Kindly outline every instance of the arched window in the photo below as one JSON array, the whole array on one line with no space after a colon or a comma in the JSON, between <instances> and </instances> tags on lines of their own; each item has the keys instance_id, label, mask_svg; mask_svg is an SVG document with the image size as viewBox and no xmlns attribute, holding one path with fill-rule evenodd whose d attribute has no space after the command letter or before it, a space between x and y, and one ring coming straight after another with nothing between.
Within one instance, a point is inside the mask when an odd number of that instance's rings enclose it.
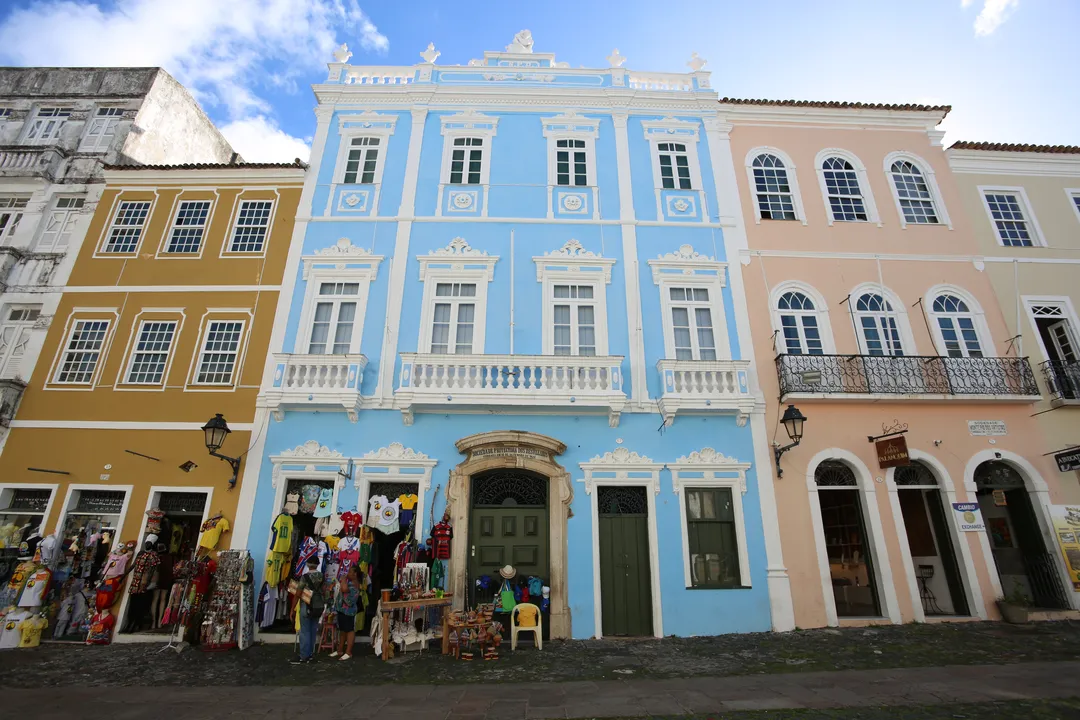
<instances>
[{"instance_id":1,"label":"arched window","mask_svg":"<svg viewBox=\"0 0 1080 720\"><path fill-rule=\"evenodd\" d=\"M861 337L861 342L866 354L874 356L903 356L904 352L900 338L898 318L890 302L880 294L868 291L857 298L854 312Z\"/></svg>"},{"instance_id":2,"label":"arched window","mask_svg":"<svg viewBox=\"0 0 1080 720\"><path fill-rule=\"evenodd\" d=\"M752 163L756 203L761 219L797 220L793 193L787 170L782 160L773 154L764 153L755 157Z\"/></svg>"},{"instance_id":3,"label":"arched window","mask_svg":"<svg viewBox=\"0 0 1080 720\"><path fill-rule=\"evenodd\" d=\"M905 222L913 224L939 224L939 214L929 185L919 167L909 160L897 160L890 166L890 173L899 206Z\"/></svg>"},{"instance_id":4,"label":"arched window","mask_svg":"<svg viewBox=\"0 0 1080 720\"><path fill-rule=\"evenodd\" d=\"M834 221L868 221L868 215L857 172L850 162L840 157L833 156L825 159L822 166L827 198L831 212Z\"/></svg>"},{"instance_id":5,"label":"arched window","mask_svg":"<svg viewBox=\"0 0 1080 720\"><path fill-rule=\"evenodd\" d=\"M936 487L938 484L937 478L931 469L925 464L917 460L913 460L909 465L896 467L894 474L894 481L895 485L903 487Z\"/></svg>"},{"instance_id":6,"label":"arched window","mask_svg":"<svg viewBox=\"0 0 1080 720\"><path fill-rule=\"evenodd\" d=\"M789 354L796 355L804 354L817 355L823 354L822 338L817 315L817 311L812 300L803 293L796 291L790 291L782 294L777 303L784 343L784 351Z\"/></svg>"},{"instance_id":7,"label":"arched window","mask_svg":"<svg viewBox=\"0 0 1080 720\"><path fill-rule=\"evenodd\" d=\"M964 300L954 294L942 293L935 298L932 304L932 313L935 318L944 345L943 349L949 357L984 357L975 323L975 317Z\"/></svg>"}]
</instances>

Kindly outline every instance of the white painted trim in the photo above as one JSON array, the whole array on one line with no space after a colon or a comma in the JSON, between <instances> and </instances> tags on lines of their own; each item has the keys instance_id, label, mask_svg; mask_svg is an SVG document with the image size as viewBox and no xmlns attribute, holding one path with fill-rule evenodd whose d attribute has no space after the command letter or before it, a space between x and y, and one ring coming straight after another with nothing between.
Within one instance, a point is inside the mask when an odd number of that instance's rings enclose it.
<instances>
[{"instance_id":1,"label":"white painted trim","mask_svg":"<svg viewBox=\"0 0 1080 720\"><path fill-rule=\"evenodd\" d=\"M756 224L760 224L762 220L761 212L757 197L757 188L754 174L753 161L762 154L771 154L780 159L784 164L797 220L807 226L807 219L801 195L798 179L796 165L788 154L776 147L768 146L759 146L747 151L744 162L747 176L751 202L753 207ZM778 222L786 222L782 220Z\"/></svg>"},{"instance_id":2,"label":"white painted trim","mask_svg":"<svg viewBox=\"0 0 1080 720\"><path fill-rule=\"evenodd\" d=\"M452 155L455 140L459 138L482 138L481 162L479 186L483 188L483 196L481 214L486 216L488 212L488 194L490 186L490 176L491 154L493 150L493 139L497 133L498 117L480 114L473 107L453 115L442 115L440 119L443 144L436 209L436 216L443 216L443 191L447 186L474 187L478 185L468 183L468 165L471 146L462 148L466 151L461 183L450 183Z\"/></svg>"},{"instance_id":3,"label":"white painted trim","mask_svg":"<svg viewBox=\"0 0 1080 720\"><path fill-rule=\"evenodd\" d=\"M900 226L904 230L909 224L905 218L891 170L892 163L905 160L910 162L918 168L927 184L938 219L937 225L945 225L951 230L953 226L946 207L932 166L919 156L906 151L895 151L886 155L883 162L883 169L894 200L894 204ZM921 225L934 226L930 223L916 223L912 225Z\"/></svg>"},{"instance_id":4,"label":"white painted trim","mask_svg":"<svg viewBox=\"0 0 1080 720\"><path fill-rule=\"evenodd\" d=\"M230 219L227 232L223 240L219 254L219 258L265 258L275 228L276 216L280 206L281 195L278 187L271 187L252 191L246 188L235 196L230 214ZM258 202L269 202L271 206L267 220L265 233L260 251L233 251L231 247L235 238L240 213L245 203L256 203ZM275 195L273 199L261 197L244 197L244 192L252 192L259 194L271 192Z\"/></svg>"},{"instance_id":5,"label":"white painted trim","mask_svg":"<svg viewBox=\"0 0 1080 720\"><path fill-rule=\"evenodd\" d=\"M61 531L68 514L73 509L72 496L75 491L92 490L120 491L124 492L124 500L119 515L113 538L114 543L113 548L120 544L133 489L133 485L83 484L68 484L64 501L53 531L53 535L58 535Z\"/></svg>"},{"instance_id":6,"label":"white painted trim","mask_svg":"<svg viewBox=\"0 0 1080 720\"><path fill-rule=\"evenodd\" d=\"M138 256L157 206L160 196L158 188L148 188L137 192L148 192L153 193L153 199L122 199L123 192L117 193L113 198L109 213L109 222L96 247L92 257L96 259L130 259ZM108 252L104 251L115 226L122 203L137 203L140 202L149 202L150 206L142 223L135 250L129 253Z\"/></svg>"},{"instance_id":7,"label":"white painted trim","mask_svg":"<svg viewBox=\"0 0 1080 720\"><path fill-rule=\"evenodd\" d=\"M645 486L648 505L648 523L653 629L654 637L663 638L663 625L655 497L661 492L659 474L664 465L620 447L579 465L586 476L581 480L590 499L592 535L592 555L595 637L602 639L602 606L600 564L598 494L595 490L600 486ZM597 472L612 473L614 477L600 479L593 475ZM629 477L633 474L648 474L648 477Z\"/></svg>"},{"instance_id":8,"label":"white painted trim","mask_svg":"<svg viewBox=\"0 0 1080 720\"><path fill-rule=\"evenodd\" d=\"M50 491L50 495L44 511L41 515L38 530L43 537L47 536L46 525L49 518L58 493L59 483L37 483L17 482L0 484L0 496L9 491L20 490L37 490L46 489ZM33 515L38 513L19 510L11 510L7 508L0 508L0 515L18 515L22 514Z\"/></svg>"},{"instance_id":9,"label":"white painted trim","mask_svg":"<svg viewBox=\"0 0 1080 720\"><path fill-rule=\"evenodd\" d=\"M939 284L927 290L924 296L923 303L931 328L931 333L938 355L948 357L945 341L939 324L937 320L942 314L934 311L934 301L939 295L946 294L954 295L965 302L969 309L980 346L985 357L996 357L1000 355L996 347L982 306L972 294L959 286L948 284ZM962 345L963 340L957 327L957 333Z\"/></svg>"},{"instance_id":10,"label":"white painted trim","mask_svg":"<svg viewBox=\"0 0 1080 720\"><path fill-rule=\"evenodd\" d=\"M58 346L43 388L49 390L67 390L86 391L93 390L101 379L105 363L106 364L119 320L118 308L98 308L76 307L71 309L65 324L61 342ZM80 321L99 321L103 320L108 323L90 383L62 383L57 380L62 362L72 338L75 324ZM106 315L111 317L100 317Z\"/></svg>"},{"instance_id":11,"label":"white painted trim","mask_svg":"<svg viewBox=\"0 0 1080 720\"><path fill-rule=\"evenodd\" d=\"M274 502L271 508L267 530L266 548L270 547L269 542L273 532L272 525L274 520L282 512L289 480L332 480L334 489L331 506L336 513L338 507L340 491L344 486L351 459L343 456L339 451L331 450L314 440L310 440L292 449L283 450L279 453L268 458L272 466L271 479L271 486L274 492ZM318 469L331 467L335 469ZM264 575L260 575L260 583ZM288 467L299 469L286 469Z\"/></svg>"},{"instance_id":12,"label":"white painted trim","mask_svg":"<svg viewBox=\"0 0 1080 720\"><path fill-rule=\"evenodd\" d=\"M829 193L823 166L826 159L837 157L850 163L856 174L861 194L867 215L867 222L883 226L872 191L866 168L858 156L851 152L840 148L827 148L820 151L815 158L815 167L825 208L828 225L832 226L835 222L850 222L835 219L829 197Z\"/></svg>"},{"instance_id":13,"label":"white painted trim","mask_svg":"<svg viewBox=\"0 0 1080 720\"><path fill-rule=\"evenodd\" d=\"M666 359L675 359L676 350L674 338L672 311L673 302L670 298L670 287L706 288L710 291L709 305L714 326L716 360L732 360L729 334L723 296L723 289L726 283L726 264L695 252L690 245L683 245L677 253L670 253L647 262L652 269L653 279L659 290L664 336Z\"/></svg>"},{"instance_id":14,"label":"white painted trim","mask_svg":"<svg viewBox=\"0 0 1080 720\"><path fill-rule=\"evenodd\" d=\"M856 286L851 290L848 310L856 320L855 325L856 338L861 355L869 355L864 334L861 325L858 321L861 312L856 309L858 298L867 293L878 294L893 307L891 313L896 317L897 327L904 356L919 355L911 326L906 305L895 292L880 283L872 282L865 282ZM888 346L889 339L882 337L883 348Z\"/></svg>"},{"instance_id":15,"label":"white painted trim","mask_svg":"<svg viewBox=\"0 0 1080 720\"><path fill-rule=\"evenodd\" d=\"M798 292L807 296L814 303L823 354L836 354L836 346L831 326L830 307L824 296L812 286L802 281L791 280L778 283L770 293L770 313L772 321L772 327L776 340L773 344L775 354L786 354L786 346L784 342L783 327L781 320L782 311L778 308L779 299L788 292Z\"/></svg>"},{"instance_id":16,"label":"white painted trim","mask_svg":"<svg viewBox=\"0 0 1080 720\"><path fill-rule=\"evenodd\" d=\"M1032 229L1031 238L1034 247L1050 247L1042 231L1024 187L1020 186L986 185L978 185L977 189L984 209L998 245L1002 247L1023 247L1025 246L1006 245L1001 237L987 199L987 193L998 193L1015 196L1020 204L1023 215L1023 219Z\"/></svg>"},{"instance_id":17,"label":"white painted trim","mask_svg":"<svg viewBox=\"0 0 1080 720\"><path fill-rule=\"evenodd\" d=\"M202 190L185 190L178 193L174 196L169 208L170 221L158 244L154 257L158 260L193 259L202 259L205 250L209 233L221 196L219 186ZM202 232L198 251L194 253L178 253L168 252L172 234L177 227L177 220L183 203L210 202ZM212 195L212 197L196 197L184 198L185 193Z\"/></svg>"},{"instance_id":18,"label":"white painted trim","mask_svg":"<svg viewBox=\"0 0 1080 720\"><path fill-rule=\"evenodd\" d=\"M872 554L879 600L887 618L894 624L900 624L902 620L897 599L887 545L882 525L873 476L867 467L854 453L840 448L829 448L816 453L807 465L806 479L811 516L826 614L827 624L834 627L839 625L824 534L823 522L815 475L817 467L826 460L843 461L855 474L859 484L857 489L868 531L867 539Z\"/></svg>"},{"instance_id":19,"label":"white painted trim","mask_svg":"<svg viewBox=\"0 0 1080 720\"><path fill-rule=\"evenodd\" d=\"M200 320L199 327L199 339L194 348L185 384L185 391L198 391L215 390L233 391L239 387L250 339L251 329L254 323L255 313L251 308L207 308ZM241 322L241 327L232 374L228 383L198 383L197 378L200 369L200 359L206 348L210 324L216 322Z\"/></svg>"},{"instance_id":20,"label":"white painted trim","mask_svg":"<svg viewBox=\"0 0 1080 720\"><path fill-rule=\"evenodd\" d=\"M645 139L650 145L650 153L653 172L654 189L659 193L664 190L662 182L659 143L676 143L685 144L691 185L689 190L679 188L677 169L673 164L673 177L676 187L666 189L687 192L692 191L699 192L703 190L698 149L701 122L696 119L692 122L678 120L669 116L661 120L642 120ZM662 220L664 216L660 213L657 220Z\"/></svg>"},{"instance_id":21,"label":"white painted trim","mask_svg":"<svg viewBox=\"0 0 1080 720\"><path fill-rule=\"evenodd\" d=\"M435 304L439 301L435 293L438 283L476 284L476 294L472 301L475 306L472 348L471 355L484 354L486 327L486 313L489 284L493 280L494 266L500 258L472 248L461 238L454 238L447 247L416 258L420 267L420 280L424 285L417 347L420 353L430 353L433 318Z\"/></svg>"},{"instance_id":22,"label":"white painted trim","mask_svg":"<svg viewBox=\"0 0 1080 720\"><path fill-rule=\"evenodd\" d=\"M1080 319L1070 296L1038 296L1022 295L1021 299L1023 303L1031 326L1031 330L1042 353L1042 357L1047 360L1051 358L1037 325L1032 309L1036 305L1053 305L1061 308L1063 312L1063 319L1068 320L1069 326L1073 333L1074 340L1080 341Z\"/></svg>"},{"instance_id":23,"label":"white painted trim","mask_svg":"<svg viewBox=\"0 0 1080 720\"><path fill-rule=\"evenodd\" d=\"M349 353L358 354L360 350L371 283L376 279L383 256L372 255L358 248L346 255L328 254L325 250L301 257L303 265L303 278L306 282L303 304L294 344L294 354L307 354L313 325L314 309L320 297L318 291L322 283L357 283L359 287L356 296L327 296L332 302L355 301L357 305ZM355 247L343 237L335 247L344 247L342 241L346 241L349 248ZM318 264L333 267L314 267ZM332 344L332 339L328 337L328 344Z\"/></svg>"},{"instance_id":24,"label":"white painted trim","mask_svg":"<svg viewBox=\"0 0 1080 720\"><path fill-rule=\"evenodd\" d=\"M553 217L553 209L550 205L551 191L560 186L570 190L589 191L593 198L594 205L592 217L599 218L598 210L595 206L596 198L597 172L595 141L598 136L598 129L601 122L599 118L588 118L578 115L570 110L559 115L541 117L542 133L547 140L549 201L548 217ZM556 157L558 140L582 140L585 145L583 149L586 155L586 186L573 185L559 186L557 182L557 166ZM573 161L571 157L570 162L571 168L570 177L573 181ZM566 148L571 154L575 149Z\"/></svg>"},{"instance_id":25,"label":"white painted trim","mask_svg":"<svg viewBox=\"0 0 1080 720\"><path fill-rule=\"evenodd\" d=\"M750 469L752 463L741 463L714 451L710 448L703 448L666 465L672 476L673 493L678 497L685 588L693 589L690 563L686 500L682 490L686 488L723 488L731 491L740 573L740 588L752 588L752 580L746 536L742 497L747 491L746 471ZM682 477L682 473L703 475L703 477ZM707 588L721 590L726 588Z\"/></svg>"},{"instance_id":26,"label":"white painted trim","mask_svg":"<svg viewBox=\"0 0 1080 720\"><path fill-rule=\"evenodd\" d=\"M1080 155L1071 155L1051 153L947 149L946 156L954 173L993 174L1076 178L1080 173Z\"/></svg>"},{"instance_id":27,"label":"white painted trim","mask_svg":"<svg viewBox=\"0 0 1080 720\"><path fill-rule=\"evenodd\" d=\"M542 284L542 354L554 355L554 307L564 301L573 307L582 304L595 306L596 355L605 356L609 354L607 299L607 286L611 281L611 270L616 261L593 252L585 251L577 241L571 240L559 250L531 258L537 267L537 281ZM593 302L580 302L573 298L559 299L554 298L554 286L562 284L593 287ZM576 319L572 310L571 326L576 328Z\"/></svg>"},{"instance_id":28,"label":"white painted trim","mask_svg":"<svg viewBox=\"0 0 1080 720\"><path fill-rule=\"evenodd\" d=\"M70 429L123 430L127 431L138 430L172 430L183 431L196 430L200 431L205 422L154 422L132 421L101 421L79 420L16 420L12 421L10 427L15 428ZM240 423L230 423L230 428L234 431L250 431L254 429L254 423Z\"/></svg>"},{"instance_id":29,"label":"white painted trim","mask_svg":"<svg viewBox=\"0 0 1080 720\"><path fill-rule=\"evenodd\" d=\"M167 387L173 361L176 355L175 350L186 319L186 314L183 308L143 308L133 319L127 343L121 363L121 372L113 384L113 390L163 390ZM134 361L135 347L141 336L143 325L152 322L174 322L176 326L166 354L166 361L161 383L133 383L128 381ZM161 317L142 318L147 314Z\"/></svg>"},{"instance_id":30,"label":"white painted trim","mask_svg":"<svg viewBox=\"0 0 1080 720\"><path fill-rule=\"evenodd\" d=\"M426 493L430 490L432 472L438 461L395 442L388 446L366 453L362 458L352 458L355 477L354 484L358 491L357 511L366 519L368 515L371 483L380 482L416 483L418 499L415 510L415 530L413 536L419 539L426 537L425 519ZM406 473L406 469L421 469L420 473ZM368 468L381 468L386 472L373 472Z\"/></svg>"},{"instance_id":31,"label":"white painted trim","mask_svg":"<svg viewBox=\"0 0 1080 720\"><path fill-rule=\"evenodd\" d=\"M1065 192L1070 206L1077 217L1077 220L1080 221L1080 188L1065 188ZM1080 174L1080 169L1078 169L1078 174Z\"/></svg>"}]
</instances>

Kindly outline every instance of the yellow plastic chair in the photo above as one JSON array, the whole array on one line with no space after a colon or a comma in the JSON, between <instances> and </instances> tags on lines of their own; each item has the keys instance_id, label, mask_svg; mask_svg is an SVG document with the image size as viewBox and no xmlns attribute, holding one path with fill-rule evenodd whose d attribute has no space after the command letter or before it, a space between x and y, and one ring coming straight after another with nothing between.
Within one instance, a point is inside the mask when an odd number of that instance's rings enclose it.
<instances>
[{"instance_id":1,"label":"yellow plastic chair","mask_svg":"<svg viewBox=\"0 0 1080 720\"><path fill-rule=\"evenodd\" d=\"M542 650L542 617L539 607L534 604L528 603L520 603L515 606L511 613L510 621L511 627L511 649L516 651L518 639L518 634L530 632L533 633L535 644L537 648ZM535 612L536 622L536 626L521 626L517 624L517 617L519 610L524 607L532 608Z\"/></svg>"}]
</instances>

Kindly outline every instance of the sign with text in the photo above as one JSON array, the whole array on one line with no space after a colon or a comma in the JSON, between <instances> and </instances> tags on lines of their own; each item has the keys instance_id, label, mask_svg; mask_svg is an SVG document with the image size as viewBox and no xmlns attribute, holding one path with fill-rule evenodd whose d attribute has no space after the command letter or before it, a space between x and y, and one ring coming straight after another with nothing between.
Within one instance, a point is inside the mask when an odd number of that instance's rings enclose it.
<instances>
[{"instance_id":1,"label":"sign with text","mask_svg":"<svg viewBox=\"0 0 1080 720\"><path fill-rule=\"evenodd\" d=\"M952 503L957 524L961 532L985 532L985 526L980 507L978 503Z\"/></svg>"},{"instance_id":2,"label":"sign with text","mask_svg":"<svg viewBox=\"0 0 1080 720\"><path fill-rule=\"evenodd\" d=\"M1055 533L1074 591L1080 592L1080 505L1051 505L1050 512Z\"/></svg>"},{"instance_id":3,"label":"sign with text","mask_svg":"<svg viewBox=\"0 0 1080 720\"><path fill-rule=\"evenodd\" d=\"M498 457L512 457L531 458L545 460L550 460L551 456L549 452L538 448L523 446L508 446L504 447L491 447L475 449L471 451L471 458Z\"/></svg>"},{"instance_id":4,"label":"sign with text","mask_svg":"<svg viewBox=\"0 0 1080 720\"><path fill-rule=\"evenodd\" d=\"M901 435L894 437L878 440L875 444L879 466L881 469L910 465L910 459L905 437Z\"/></svg>"},{"instance_id":5,"label":"sign with text","mask_svg":"<svg viewBox=\"0 0 1080 720\"><path fill-rule=\"evenodd\" d=\"M1060 472L1067 472L1080 469L1080 449L1073 449L1071 450L1055 454L1054 457Z\"/></svg>"},{"instance_id":6,"label":"sign with text","mask_svg":"<svg viewBox=\"0 0 1080 720\"><path fill-rule=\"evenodd\" d=\"M1007 436L1007 430L1005 422L1001 420L968 420L969 433L973 436L986 436L990 437L997 436Z\"/></svg>"}]
</instances>

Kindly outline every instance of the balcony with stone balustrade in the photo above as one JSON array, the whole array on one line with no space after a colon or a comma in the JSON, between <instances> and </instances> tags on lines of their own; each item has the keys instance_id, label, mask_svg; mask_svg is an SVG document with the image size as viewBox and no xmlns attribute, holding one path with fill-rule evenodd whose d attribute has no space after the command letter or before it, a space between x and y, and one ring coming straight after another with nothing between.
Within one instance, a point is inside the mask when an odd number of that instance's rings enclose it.
<instances>
[{"instance_id":1,"label":"balcony with stone balustrade","mask_svg":"<svg viewBox=\"0 0 1080 720\"><path fill-rule=\"evenodd\" d=\"M258 400L258 406L268 408L278 420L283 419L285 412L291 410L345 410L351 422L356 422L361 405L361 384L368 360L363 354L315 355L281 353L274 355L274 373L270 386L261 393Z\"/></svg>"},{"instance_id":2,"label":"balcony with stone balustrade","mask_svg":"<svg viewBox=\"0 0 1080 720\"><path fill-rule=\"evenodd\" d=\"M66 155L62 149L52 145L44 146L22 145L2 145L0 149L0 178L39 178L52 182L56 181L57 173Z\"/></svg>"},{"instance_id":3,"label":"balcony with stone balustrade","mask_svg":"<svg viewBox=\"0 0 1080 720\"><path fill-rule=\"evenodd\" d=\"M678 413L736 415L738 426L744 426L758 399L750 391L749 376L750 362L729 360L671 360L663 359L658 361L656 367L661 379L661 395L657 401L658 407L666 425L672 425Z\"/></svg>"}]
</instances>

